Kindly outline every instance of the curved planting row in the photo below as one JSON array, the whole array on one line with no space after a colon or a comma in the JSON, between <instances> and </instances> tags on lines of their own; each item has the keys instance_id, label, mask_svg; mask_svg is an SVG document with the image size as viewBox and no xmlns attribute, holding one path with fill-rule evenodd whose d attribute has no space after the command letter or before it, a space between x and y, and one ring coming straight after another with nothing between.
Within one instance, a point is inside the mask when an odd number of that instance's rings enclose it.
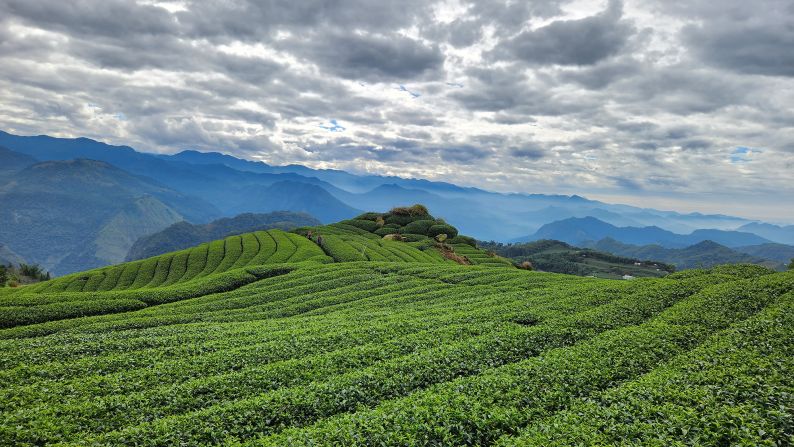
<instances>
[{"instance_id":1,"label":"curved planting row","mask_svg":"<svg viewBox=\"0 0 794 447\"><path fill-rule=\"evenodd\" d=\"M623 432L650 445L656 437L636 438L647 427L668 446L685 437L685 427L705 445L770 445L786 433L790 380L794 274L724 269L671 278L623 282L446 263L363 261L325 264L305 263L228 292L203 295L128 312L58 321L0 330L0 393L0 445L11 445L353 445L568 445L580 439L603 445L619 443ZM291 258L300 258L302 236L292 235L272 239ZM710 405L679 415L673 406L658 408L658 401L688 404L700 396ZM350 241L381 255L400 257L385 245L366 245L359 236ZM733 432L718 425L727 418L744 421L752 430ZM603 433L598 422L606 420L621 431ZM237 259L257 259L243 244ZM687 401L686 389L699 390Z\"/></svg>"},{"instance_id":2,"label":"curved planting row","mask_svg":"<svg viewBox=\"0 0 794 447\"><path fill-rule=\"evenodd\" d=\"M478 249L467 244L452 244L455 253L459 255L464 256L474 265L494 266L499 267L512 267L513 265L511 261L505 258L487 253L484 250Z\"/></svg>"},{"instance_id":3,"label":"curved planting row","mask_svg":"<svg viewBox=\"0 0 794 447\"><path fill-rule=\"evenodd\" d=\"M335 234L318 229L319 236L313 235L314 239L319 243L325 252L337 262L371 261L388 262L442 263L446 262L437 251L430 249L424 251L405 243L382 239L378 237L368 237L339 231Z\"/></svg>"},{"instance_id":4,"label":"curved planting row","mask_svg":"<svg viewBox=\"0 0 794 447\"><path fill-rule=\"evenodd\" d=\"M250 266L311 260L327 262L327 257L315 244L298 235L277 230L270 230L233 236L201 245L196 247L141 260L70 275L19 290L23 293L91 292L128 290L165 287L232 270ZM0 299L0 306L4 303Z\"/></svg>"}]
</instances>

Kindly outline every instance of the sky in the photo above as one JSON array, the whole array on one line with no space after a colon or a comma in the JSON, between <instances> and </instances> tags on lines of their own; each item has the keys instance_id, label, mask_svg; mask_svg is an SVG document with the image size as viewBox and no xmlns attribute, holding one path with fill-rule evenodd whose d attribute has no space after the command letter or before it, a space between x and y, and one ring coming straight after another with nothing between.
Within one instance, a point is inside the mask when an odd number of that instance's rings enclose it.
<instances>
[{"instance_id":1,"label":"sky","mask_svg":"<svg viewBox=\"0 0 794 447\"><path fill-rule=\"evenodd\" d=\"M187 149L222 152L265 162L432 179L505 192L576 194L607 201L683 211L718 212L780 222L794 222L794 4L791 0L537 0L505 1L230 0L226 1L2 0L0 4L0 129L13 133L93 138L146 151L169 153Z\"/></svg>"}]
</instances>

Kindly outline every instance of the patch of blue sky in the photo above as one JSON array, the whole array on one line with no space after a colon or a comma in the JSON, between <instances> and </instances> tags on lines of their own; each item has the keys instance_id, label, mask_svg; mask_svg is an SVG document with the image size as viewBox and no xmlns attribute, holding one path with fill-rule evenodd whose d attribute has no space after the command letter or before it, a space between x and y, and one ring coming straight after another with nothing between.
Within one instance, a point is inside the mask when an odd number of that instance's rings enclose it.
<instances>
[{"instance_id":1,"label":"patch of blue sky","mask_svg":"<svg viewBox=\"0 0 794 447\"><path fill-rule=\"evenodd\" d=\"M323 129L327 130L331 132L342 132L347 129L346 128L338 123L336 119L331 119L327 125L320 125L319 127Z\"/></svg>"},{"instance_id":2,"label":"patch of blue sky","mask_svg":"<svg viewBox=\"0 0 794 447\"><path fill-rule=\"evenodd\" d=\"M412 96L414 98L421 96L421 94L417 92L409 90L405 85L401 84L400 84L398 88L399 91L406 92Z\"/></svg>"},{"instance_id":3,"label":"patch of blue sky","mask_svg":"<svg viewBox=\"0 0 794 447\"><path fill-rule=\"evenodd\" d=\"M731 163L745 163L751 161L754 155L762 153L763 152L759 149L740 146L735 149L730 155L730 159Z\"/></svg>"}]
</instances>

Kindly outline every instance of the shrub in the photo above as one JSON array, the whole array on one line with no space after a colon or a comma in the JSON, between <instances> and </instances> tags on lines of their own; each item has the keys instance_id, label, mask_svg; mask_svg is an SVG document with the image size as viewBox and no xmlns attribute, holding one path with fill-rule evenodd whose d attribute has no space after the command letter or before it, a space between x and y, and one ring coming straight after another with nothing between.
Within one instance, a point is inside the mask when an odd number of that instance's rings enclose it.
<instances>
[{"instance_id":1,"label":"shrub","mask_svg":"<svg viewBox=\"0 0 794 447\"><path fill-rule=\"evenodd\" d=\"M398 241L404 241L405 239L399 234L388 234L384 236L383 239L387 240Z\"/></svg>"},{"instance_id":2,"label":"shrub","mask_svg":"<svg viewBox=\"0 0 794 447\"><path fill-rule=\"evenodd\" d=\"M426 235L428 234L428 231L432 226L437 224L437 222L433 220L425 219L408 222L403 229L403 233L408 233Z\"/></svg>"},{"instance_id":3,"label":"shrub","mask_svg":"<svg viewBox=\"0 0 794 447\"><path fill-rule=\"evenodd\" d=\"M375 221L382 216L381 213L372 212L368 212L360 215L353 219L354 220L358 220Z\"/></svg>"},{"instance_id":4,"label":"shrub","mask_svg":"<svg viewBox=\"0 0 794 447\"><path fill-rule=\"evenodd\" d=\"M517 266L517 267L521 269L528 270L534 270L532 263L529 261L524 261Z\"/></svg>"},{"instance_id":5,"label":"shrub","mask_svg":"<svg viewBox=\"0 0 794 447\"><path fill-rule=\"evenodd\" d=\"M396 207L392 209L389 213L393 215L412 216L430 216L429 211L424 205L418 204L408 207Z\"/></svg>"},{"instance_id":6,"label":"shrub","mask_svg":"<svg viewBox=\"0 0 794 447\"><path fill-rule=\"evenodd\" d=\"M469 245L475 248L478 246L475 239L471 237L462 235L458 235L447 240L446 242L452 244L462 244Z\"/></svg>"},{"instance_id":7,"label":"shrub","mask_svg":"<svg viewBox=\"0 0 794 447\"><path fill-rule=\"evenodd\" d=\"M430 227L428 231L428 235L433 237L440 234L446 234L448 238L455 238L459 232L456 228L446 224L438 224Z\"/></svg>"},{"instance_id":8,"label":"shrub","mask_svg":"<svg viewBox=\"0 0 794 447\"><path fill-rule=\"evenodd\" d=\"M428 239L427 236L421 234L405 233L401 235L406 242L419 242Z\"/></svg>"},{"instance_id":9,"label":"shrub","mask_svg":"<svg viewBox=\"0 0 794 447\"><path fill-rule=\"evenodd\" d=\"M385 223L388 225L396 225L401 227L417 220L421 220L422 218L421 216L417 216L403 215L392 214L385 217Z\"/></svg>"},{"instance_id":10,"label":"shrub","mask_svg":"<svg viewBox=\"0 0 794 447\"><path fill-rule=\"evenodd\" d=\"M389 227L384 227L376 230L374 233L380 236L385 236L389 234L395 234L399 233L397 228Z\"/></svg>"},{"instance_id":11,"label":"shrub","mask_svg":"<svg viewBox=\"0 0 794 447\"><path fill-rule=\"evenodd\" d=\"M360 228L369 232L373 232L379 228L378 224L372 220L355 219L351 220L343 221L342 223L354 226Z\"/></svg>"}]
</instances>

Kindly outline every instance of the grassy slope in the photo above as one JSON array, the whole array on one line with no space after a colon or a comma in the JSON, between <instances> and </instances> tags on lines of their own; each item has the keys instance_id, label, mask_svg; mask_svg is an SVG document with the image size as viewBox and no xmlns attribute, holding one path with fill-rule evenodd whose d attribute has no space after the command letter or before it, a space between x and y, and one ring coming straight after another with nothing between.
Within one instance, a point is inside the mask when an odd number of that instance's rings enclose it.
<instances>
[{"instance_id":1,"label":"grassy slope","mask_svg":"<svg viewBox=\"0 0 794 447\"><path fill-rule=\"evenodd\" d=\"M0 295L0 315L18 316L0 335L0 445L122 445L200 445L224 443L235 445L568 445L570 440L582 439L609 444L634 439L636 444L668 445L694 440L703 445L781 445L791 441L794 377L790 374L794 335L794 273L774 273L752 265L676 273L665 278L621 282L483 266L462 266L406 243L391 242L338 225L322 229L324 237L338 244L330 256L363 256L371 261L335 262L304 237L275 230L232 238L146 260L74 275ZM108 315L81 316L81 306L111 302L120 306ZM25 321L24 315L47 316Z\"/></svg>"}]
</instances>

